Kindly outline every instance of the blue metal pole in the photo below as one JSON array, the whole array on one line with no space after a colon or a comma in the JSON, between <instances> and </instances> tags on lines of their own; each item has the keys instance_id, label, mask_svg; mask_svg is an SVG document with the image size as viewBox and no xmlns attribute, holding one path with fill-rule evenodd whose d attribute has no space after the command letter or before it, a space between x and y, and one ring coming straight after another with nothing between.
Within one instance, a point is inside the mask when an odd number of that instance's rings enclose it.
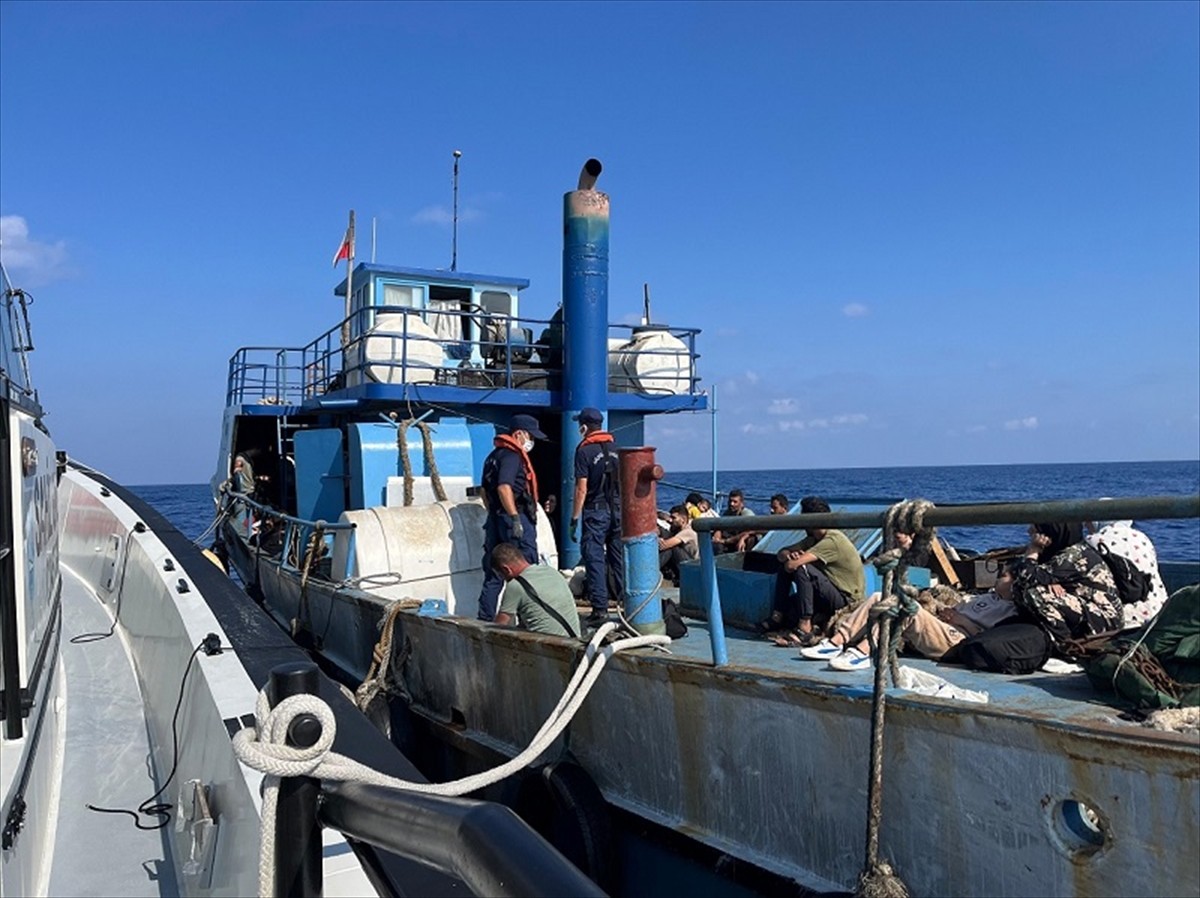
<instances>
[{"instance_id":1,"label":"blue metal pole","mask_svg":"<svg viewBox=\"0 0 1200 898\"><path fill-rule=\"evenodd\" d=\"M624 614L637 631L644 635L661 635L666 632L662 612L661 577L658 564L658 537L657 532L624 538L626 589L624 600Z\"/></svg>"},{"instance_id":2,"label":"blue metal pole","mask_svg":"<svg viewBox=\"0 0 1200 898\"><path fill-rule=\"evenodd\" d=\"M609 197L593 188L603 166L597 159L588 159L580 176L578 189L564 195L563 303L564 357L563 377L561 482L567 494L560 497L565 508L559 519L562 553L560 567L573 567L580 561L579 545L570 539L563 522L569 520L574 486L574 455L580 439L574 416L588 406L607 412L607 369Z\"/></svg>"},{"instance_id":3,"label":"blue metal pole","mask_svg":"<svg viewBox=\"0 0 1200 898\"><path fill-rule=\"evenodd\" d=\"M728 659L724 629L711 531L699 532L700 561L702 580L702 589L707 600L710 637L714 666L726 666Z\"/></svg>"}]
</instances>

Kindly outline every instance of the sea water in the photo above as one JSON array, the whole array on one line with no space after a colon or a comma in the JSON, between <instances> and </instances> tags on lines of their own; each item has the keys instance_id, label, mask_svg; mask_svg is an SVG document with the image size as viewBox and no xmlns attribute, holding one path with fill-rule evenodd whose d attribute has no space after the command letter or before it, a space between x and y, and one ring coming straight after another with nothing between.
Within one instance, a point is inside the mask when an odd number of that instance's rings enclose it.
<instances>
[{"instance_id":1,"label":"sea water","mask_svg":"<svg viewBox=\"0 0 1200 898\"><path fill-rule=\"evenodd\" d=\"M730 489L741 488L754 512L766 513L770 496L782 492L793 505L802 496L893 498L924 498L936 503L975 503L993 501L1028 501L1194 494L1200 492L1200 461L1099 463L746 471L721 471L717 477L718 491L726 495ZM159 511L187 537L194 540L201 536L216 516L208 484L133 486L132 490ZM1151 536L1162 559L1200 560L1200 519L1137 522ZM995 547L1021 545L1027 540L1024 528L1015 526L944 528L940 534L953 546L982 551ZM712 488L712 472L668 472L658 487L658 505L662 509L681 502L692 489L708 495Z\"/></svg>"}]
</instances>

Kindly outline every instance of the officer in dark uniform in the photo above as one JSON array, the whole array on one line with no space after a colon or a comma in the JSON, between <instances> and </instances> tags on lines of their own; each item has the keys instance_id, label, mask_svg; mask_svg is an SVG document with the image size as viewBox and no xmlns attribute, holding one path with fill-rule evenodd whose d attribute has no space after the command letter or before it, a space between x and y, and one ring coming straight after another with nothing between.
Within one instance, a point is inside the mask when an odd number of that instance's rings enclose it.
<instances>
[{"instance_id":1,"label":"officer in dark uniform","mask_svg":"<svg viewBox=\"0 0 1200 898\"><path fill-rule=\"evenodd\" d=\"M611 434L601 429L603 418L599 409L585 408L573 419L580 424L581 442L576 450L574 467L575 487L570 526L570 539L579 541L581 555L586 571L586 592L593 609L586 622L594 627L607 619L610 587L618 600L624 589L624 564L620 525L620 499L619 462ZM582 537L578 532L582 513Z\"/></svg>"},{"instance_id":2,"label":"officer in dark uniform","mask_svg":"<svg viewBox=\"0 0 1200 898\"><path fill-rule=\"evenodd\" d=\"M510 433L496 435L493 451L485 459L482 472L482 485L488 512L486 521L483 564L484 580L479 600L478 619L488 621L494 620L499 596L505 580L491 566L491 550L501 543L510 542L518 545L528 563L537 564L539 560L536 531L538 494L536 477L528 454L533 448L535 440L545 440L546 436L540 429L537 419L530 415L517 414L510 421Z\"/></svg>"}]
</instances>

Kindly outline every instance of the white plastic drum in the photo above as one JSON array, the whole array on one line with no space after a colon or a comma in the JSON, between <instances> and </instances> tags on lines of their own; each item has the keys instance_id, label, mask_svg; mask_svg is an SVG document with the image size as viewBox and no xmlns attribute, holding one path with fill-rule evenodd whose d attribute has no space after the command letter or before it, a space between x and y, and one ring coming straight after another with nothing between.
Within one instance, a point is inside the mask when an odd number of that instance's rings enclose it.
<instances>
[{"instance_id":1,"label":"white plastic drum","mask_svg":"<svg viewBox=\"0 0 1200 898\"><path fill-rule=\"evenodd\" d=\"M479 500L458 503L442 502L410 507L381 507L342 513L339 523L354 523L355 559L349 560L349 531L336 531L331 568L335 578L354 579L358 589L389 600L438 598L446 600L451 614L476 617L483 576L482 567L485 509ZM557 567L558 559L550 521L539 508L538 519L538 550L550 565Z\"/></svg>"},{"instance_id":2,"label":"white plastic drum","mask_svg":"<svg viewBox=\"0 0 1200 898\"><path fill-rule=\"evenodd\" d=\"M431 383L434 379L436 371L444 362L444 351L438 334L415 313L381 313L363 341L366 377L372 381L389 384L410 383Z\"/></svg>"},{"instance_id":3,"label":"white plastic drum","mask_svg":"<svg viewBox=\"0 0 1200 898\"><path fill-rule=\"evenodd\" d=\"M627 384L623 391L657 395L674 395L690 393L693 373L691 357L686 344L665 329L651 329L637 332L632 339L616 352L620 383Z\"/></svg>"}]
</instances>

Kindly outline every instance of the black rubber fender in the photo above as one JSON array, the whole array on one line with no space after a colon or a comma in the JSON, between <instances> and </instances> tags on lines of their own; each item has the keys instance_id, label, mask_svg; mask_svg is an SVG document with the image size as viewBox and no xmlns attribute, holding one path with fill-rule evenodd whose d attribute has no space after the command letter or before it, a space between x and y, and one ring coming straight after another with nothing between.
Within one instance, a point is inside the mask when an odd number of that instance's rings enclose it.
<instances>
[{"instance_id":1,"label":"black rubber fender","mask_svg":"<svg viewBox=\"0 0 1200 898\"><path fill-rule=\"evenodd\" d=\"M608 892L614 877L614 843L612 815L608 805L595 782L583 767L571 761L561 761L530 768L518 783L512 807L523 819L587 876Z\"/></svg>"}]
</instances>

